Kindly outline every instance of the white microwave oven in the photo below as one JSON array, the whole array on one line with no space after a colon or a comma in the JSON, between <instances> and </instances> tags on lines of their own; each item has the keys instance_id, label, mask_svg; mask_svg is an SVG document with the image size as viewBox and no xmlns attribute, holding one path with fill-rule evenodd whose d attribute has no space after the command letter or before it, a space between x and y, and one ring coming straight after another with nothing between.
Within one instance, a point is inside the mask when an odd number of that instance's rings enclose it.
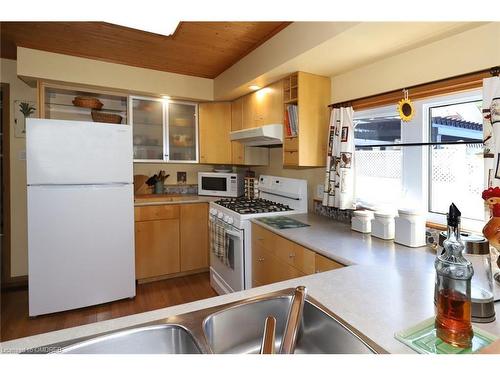
<instances>
[{"instance_id":1,"label":"white microwave oven","mask_svg":"<svg viewBox=\"0 0 500 375\"><path fill-rule=\"evenodd\" d=\"M204 172L198 172L198 194L202 195L228 197L239 197L244 195L244 177L242 174L234 173Z\"/></svg>"}]
</instances>

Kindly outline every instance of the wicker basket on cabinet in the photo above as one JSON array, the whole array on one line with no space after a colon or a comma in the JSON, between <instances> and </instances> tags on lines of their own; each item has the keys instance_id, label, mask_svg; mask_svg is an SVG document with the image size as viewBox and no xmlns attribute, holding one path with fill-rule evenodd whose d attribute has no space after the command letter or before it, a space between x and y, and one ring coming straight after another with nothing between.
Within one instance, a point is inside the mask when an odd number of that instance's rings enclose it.
<instances>
[{"instance_id":1,"label":"wicker basket on cabinet","mask_svg":"<svg viewBox=\"0 0 500 375\"><path fill-rule=\"evenodd\" d=\"M103 103L96 98L90 97L80 96L76 96L72 102L75 106L87 108L100 110L103 106Z\"/></svg>"},{"instance_id":2,"label":"wicker basket on cabinet","mask_svg":"<svg viewBox=\"0 0 500 375\"><path fill-rule=\"evenodd\" d=\"M117 124L121 124L122 118L122 116L115 114L114 114L93 110L91 111L92 119L95 122L99 122Z\"/></svg>"}]
</instances>

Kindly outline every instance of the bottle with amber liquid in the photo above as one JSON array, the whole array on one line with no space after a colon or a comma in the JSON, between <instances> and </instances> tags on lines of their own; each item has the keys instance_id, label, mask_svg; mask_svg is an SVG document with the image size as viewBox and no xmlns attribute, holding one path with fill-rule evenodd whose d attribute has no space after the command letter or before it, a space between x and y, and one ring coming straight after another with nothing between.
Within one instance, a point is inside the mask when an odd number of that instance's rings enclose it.
<instances>
[{"instance_id":1,"label":"bottle with amber liquid","mask_svg":"<svg viewBox=\"0 0 500 375\"><path fill-rule=\"evenodd\" d=\"M452 203L447 216L448 232L447 238L443 243L444 251L435 261L436 276L437 308L435 323L437 337L445 342L454 346L464 348L471 347L473 335L471 320L471 280L474 272L472 265L463 255L464 245L460 237L460 220L461 214L457 207Z\"/></svg>"}]
</instances>

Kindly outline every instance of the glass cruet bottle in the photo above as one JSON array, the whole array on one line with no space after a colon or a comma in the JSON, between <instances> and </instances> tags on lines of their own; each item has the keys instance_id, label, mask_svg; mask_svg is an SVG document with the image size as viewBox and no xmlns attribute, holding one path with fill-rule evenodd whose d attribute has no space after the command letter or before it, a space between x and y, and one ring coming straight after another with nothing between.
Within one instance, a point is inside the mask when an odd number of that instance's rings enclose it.
<instances>
[{"instance_id":1,"label":"glass cruet bottle","mask_svg":"<svg viewBox=\"0 0 500 375\"><path fill-rule=\"evenodd\" d=\"M471 280L474 272L472 265L463 255L464 245L460 237L460 218L461 214L457 207L452 202L447 216L448 232L447 238L443 243L444 253L436 258L435 264L436 274L437 310L435 322L436 334L438 338L451 345L464 348L471 347L473 335L471 320Z\"/></svg>"}]
</instances>

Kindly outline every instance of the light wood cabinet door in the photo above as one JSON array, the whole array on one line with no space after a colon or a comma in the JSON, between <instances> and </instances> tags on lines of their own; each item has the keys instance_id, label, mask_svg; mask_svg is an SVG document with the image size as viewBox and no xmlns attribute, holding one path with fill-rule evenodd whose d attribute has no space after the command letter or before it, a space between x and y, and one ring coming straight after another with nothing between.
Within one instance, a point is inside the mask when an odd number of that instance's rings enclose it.
<instances>
[{"instance_id":1,"label":"light wood cabinet door","mask_svg":"<svg viewBox=\"0 0 500 375\"><path fill-rule=\"evenodd\" d=\"M199 132L200 154L200 163L217 164L232 164L230 135L231 127L231 102L215 102L213 103L203 103L199 105Z\"/></svg>"},{"instance_id":2,"label":"light wood cabinet door","mask_svg":"<svg viewBox=\"0 0 500 375\"><path fill-rule=\"evenodd\" d=\"M180 272L180 257L179 234L179 219L169 219L165 220L161 220L139 221L135 222L135 227L136 279L144 279Z\"/></svg>"},{"instance_id":3,"label":"light wood cabinet door","mask_svg":"<svg viewBox=\"0 0 500 375\"><path fill-rule=\"evenodd\" d=\"M315 272L318 273L327 271L344 267L343 265L332 260L328 258L316 253L315 258Z\"/></svg>"},{"instance_id":4,"label":"light wood cabinet door","mask_svg":"<svg viewBox=\"0 0 500 375\"><path fill-rule=\"evenodd\" d=\"M242 105L243 99L239 98L231 103L231 131L242 130L242 126L243 121L242 114ZM245 148L243 144L236 141L231 141L232 153L232 163L240 165L245 163Z\"/></svg>"},{"instance_id":5,"label":"light wood cabinet door","mask_svg":"<svg viewBox=\"0 0 500 375\"><path fill-rule=\"evenodd\" d=\"M282 79L272 84L261 90L263 92L261 95L260 91L256 93L257 96L256 101L257 99L258 110L261 114L262 118L262 125L273 124L283 124L283 118L284 114L283 109L283 84Z\"/></svg>"},{"instance_id":6,"label":"light wood cabinet door","mask_svg":"<svg viewBox=\"0 0 500 375\"><path fill-rule=\"evenodd\" d=\"M273 255L266 249L260 246L252 247L253 258L252 259L252 286L254 287L273 283L303 276L306 274L299 270L285 263Z\"/></svg>"},{"instance_id":7,"label":"light wood cabinet door","mask_svg":"<svg viewBox=\"0 0 500 375\"><path fill-rule=\"evenodd\" d=\"M257 127L259 122L259 115L257 105L255 92L244 96L241 98L242 102L242 129L245 129Z\"/></svg>"},{"instance_id":8,"label":"light wood cabinet door","mask_svg":"<svg viewBox=\"0 0 500 375\"><path fill-rule=\"evenodd\" d=\"M283 124L283 84L281 80L257 91L242 97L242 129L257 127L270 124Z\"/></svg>"},{"instance_id":9,"label":"light wood cabinet door","mask_svg":"<svg viewBox=\"0 0 500 375\"><path fill-rule=\"evenodd\" d=\"M180 214L180 257L180 270L182 272L206 268L209 266L208 236L208 203L200 203L198 204L185 204L181 205Z\"/></svg>"},{"instance_id":10,"label":"light wood cabinet door","mask_svg":"<svg viewBox=\"0 0 500 375\"><path fill-rule=\"evenodd\" d=\"M302 246L276 234L256 224L252 224L252 249L256 246L265 249L270 254L274 256L281 261L297 269L305 274L313 274L315 271L315 255L316 253Z\"/></svg>"}]
</instances>

